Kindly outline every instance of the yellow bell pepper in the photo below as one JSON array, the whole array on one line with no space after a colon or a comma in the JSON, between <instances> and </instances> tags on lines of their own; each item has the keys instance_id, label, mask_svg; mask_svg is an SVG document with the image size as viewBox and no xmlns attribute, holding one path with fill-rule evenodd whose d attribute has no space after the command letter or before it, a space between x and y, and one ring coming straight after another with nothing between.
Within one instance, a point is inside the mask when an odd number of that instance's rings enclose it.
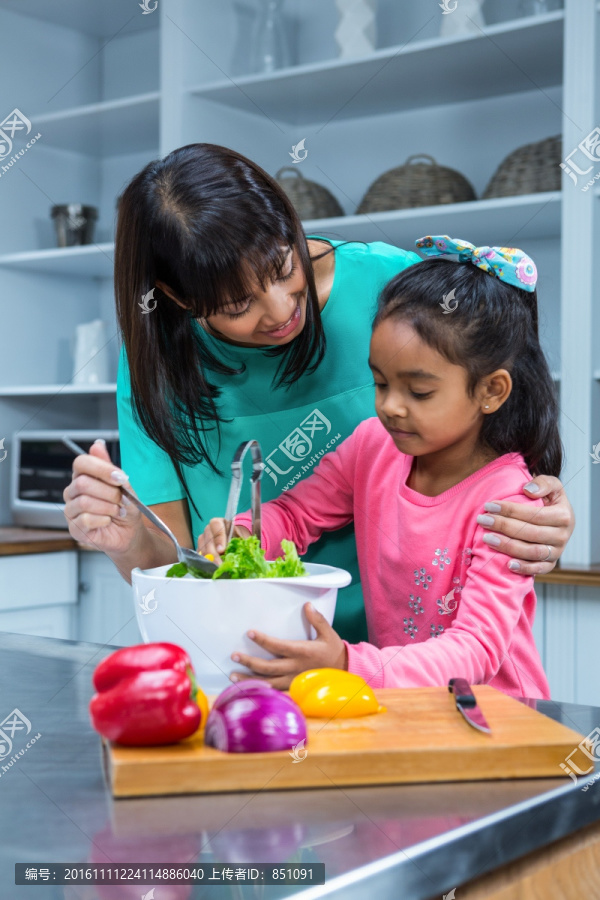
<instances>
[{"instance_id":1,"label":"yellow bell pepper","mask_svg":"<svg viewBox=\"0 0 600 900\"><path fill-rule=\"evenodd\" d=\"M373 691L360 676L339 669L329 668L320 668L306 671L295 677L289 688L289 694L307 717L328 718L351 718L364 716L386 711L385 707L379 705Z\"/></svg>"},{"instance_id":2,"label":"yellow bell pepper","mask_svg":"<svg viewBox=\"0 0 600 900\"><path fill-rule=\"evenodd\" d=\"M195 701L200 709L201 713L201 719L199 728L200 732L204 729L209 711L209 704L206 696L202 689L198 687L195 696Z\"/></svg>"}]
</instances>

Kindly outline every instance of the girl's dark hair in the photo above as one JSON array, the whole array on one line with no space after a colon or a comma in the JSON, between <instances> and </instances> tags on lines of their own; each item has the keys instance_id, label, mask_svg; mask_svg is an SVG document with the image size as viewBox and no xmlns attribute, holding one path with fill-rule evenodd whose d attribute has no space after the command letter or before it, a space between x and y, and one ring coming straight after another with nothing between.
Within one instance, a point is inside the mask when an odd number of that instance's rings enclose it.
<instances>
[{"instance_id":1,"label":"girl's dark hair","mask_svg":"<svg viewBox=\"0 0 600 900\"><path fill-rule=\"evenodd\" d=\"M507 369L513 381L511 394L496 413L484 416L480 441L498 453L521 452L533 476L544 473L559 476L562 463L562 448L558 428L558 402L550 371L539 342L537 295L511 286L468 262L458 263L443 259L429 259L409 267L389 282L382 291L373 327L390 317L407 322L423 341L443 355L446 359L465 368L468 374L468 391L472 397L479 380L499 368ZM440 306L444 296L453 293L446 306L457 306L450 314L444 315Z\"/></svg>"},{"instance_id":2,"label":"girl's dark hair","mask_svg":"<svg viewBox=\"0 0 600 900\"><path fill-rule=\"evenodd\" d=\"M117 318L128 358L134 414L150 438L168 454L193 508L200 515L187 487L181 466L206 461L215 473L221 474L207 450L206 435L216 430L220 445L221 418L216 403L221 391L210 382L208 372L239 374L245 370L228 367L217 359L189 319L211 316L233 300L249 295L249 281L254 275L263 287L279 276L290 248L296 249L308 284L306 323L301 333L288 344L262 351L268 356L282 356L272 386L287 388L305 373L312 373L324 358L325 342L311 260L300 219L283 189L262 168L229 148L203 143L185 146L146 166L128 185L120 199L115 252L115 287ZM153 288L156 305L150 314L140 313L140 301ZM164 282L187 308L183 309L155 287L157 281Z\"/></svg>"}]
</instances>

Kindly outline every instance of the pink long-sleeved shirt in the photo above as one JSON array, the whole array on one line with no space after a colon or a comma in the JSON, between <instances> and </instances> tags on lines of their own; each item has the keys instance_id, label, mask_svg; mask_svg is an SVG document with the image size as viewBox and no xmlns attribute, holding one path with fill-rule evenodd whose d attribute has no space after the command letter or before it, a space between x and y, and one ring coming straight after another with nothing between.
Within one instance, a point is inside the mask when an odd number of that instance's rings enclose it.
<instances>
[{"instance_id":1,"label":"pink long-sleeved shirt","mask_svg":"<svg viewBox=\"0 0 600 900\"><path fill-rule=\"evenodd\" d=\"M451 677L464 677L472 684L485 683L516 696L547 699L551 696L532 633L536 604L533 580L508 570L507 557L482 541L485 531L475 520L488 499L515 500L539 506L543 501L526 500L520 489L531 476L520 453L506 453L443 493L430 498L406 486L413 458L399 451L377 417L362 422L336 450L325 455L313 474L262 508L262 544L269 560L281 554L280 540L293 539L301 555L323 532L335 530L354 520L370 643L347 644L349 670L364 677L374 687L411 687L446 684ZM250 513L238 515L235 522L251 528ZM337 603L344 603L342 590Z\"/></svg>"}]
</instances>

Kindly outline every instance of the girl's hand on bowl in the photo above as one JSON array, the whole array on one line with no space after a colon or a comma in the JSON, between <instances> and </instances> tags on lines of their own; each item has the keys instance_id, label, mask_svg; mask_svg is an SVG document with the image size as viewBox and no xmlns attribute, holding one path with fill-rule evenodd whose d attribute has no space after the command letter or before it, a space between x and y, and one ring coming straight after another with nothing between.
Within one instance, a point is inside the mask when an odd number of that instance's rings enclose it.
<instances>
[{"instance_id":1,"label":"girl's hand on bowl","mask_svg":"<svg viewBox=\"0 0 600 900\"><path fill-rule=\"evenodd\" d=\"M266 659L255 657L239 652L232 654L232 660L245 666L251 670L251 674L232 672L230 676L232 681L240 681L252 678L261 677L270 682L272 686L281 690L286 690L296 675L314 668L337 668L346 670L348 665L346 645L322 614L317 611L309 601L304 605L303 610L310 625L315 628L317 635L314 640L298 641L284 641L253 631L248 632L248 637L261 647L274 655L276 659Z\"/></svg>"},{"instance_id":2,"label":"girl's hand on bowl","mask_svg":"<svg viewBox=\"0 0 600 900\"><path fill-rule=\"evenodd\" d=\"M112 463L104 442L98 441L91 445L89 454L81 454L74 458L72 482L64 489L65 515L71 536L79 542L93 546L104 552L123 552L130 548L143 525L140 512L120 491L119 484L125 484L133 493L126 474Z\"/></svg>"},{"instance_id":3,"label":"girl's hand on bowl","mask_svg":"<svg viewBox=\"0 0 600 900\"><path fill-rule=\"evenodd\" d=\"M224 552L227 544L227 535L230 523L223 518L216 517L210 520L203 533L198 539L197 551L203 555L212 554L216 564L220 564L221 560L220 554ZM251 532L243 526L236 525L233 532L233 536L246 538L250 536Z\"/></svg>"}]
</instances>

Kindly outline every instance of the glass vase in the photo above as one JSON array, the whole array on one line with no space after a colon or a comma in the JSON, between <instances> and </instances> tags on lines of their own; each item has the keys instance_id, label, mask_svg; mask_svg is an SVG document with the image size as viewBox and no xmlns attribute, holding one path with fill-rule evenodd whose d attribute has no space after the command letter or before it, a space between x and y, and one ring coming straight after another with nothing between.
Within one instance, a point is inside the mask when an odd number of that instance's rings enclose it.
<instances>
[{"instance_id":1,"label":"glass vase","mask_svg":"<svg viewBox=\"0 0 600 900\"><path fill-rule=\"evenodd\" d=\"M257 19L251 65L251 71L258 73L268 73L291 65L290 51L284 18L282 12L283 0L261 0L260 9Z\"/></svg>"},{"instance_id":2,"label":"glass vase","mask_svg":"<svg viewBox=\"0 0 600 900\"><path fill-rule=\"evenodd\" d=\"M521 0L519 7L519 12L521 16L526 17L545 14L554 10L561 8L561 2L556 0Z\"/></svg>"}]
</instances>

